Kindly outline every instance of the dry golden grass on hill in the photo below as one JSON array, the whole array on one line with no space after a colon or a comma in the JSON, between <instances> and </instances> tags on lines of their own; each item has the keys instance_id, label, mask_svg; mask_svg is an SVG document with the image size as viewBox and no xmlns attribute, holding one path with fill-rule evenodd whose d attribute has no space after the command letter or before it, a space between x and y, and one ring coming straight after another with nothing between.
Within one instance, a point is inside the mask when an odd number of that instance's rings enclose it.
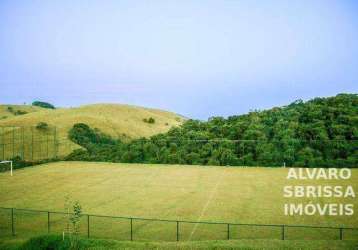
<instances>
[{"instance_id":1,"label":"dry golden grass on hill","mask_svg":"<svg viewBox=\"0 0 358 250\"><path fill-rule=\"evenodd\" d=\"M40 122L45 122L58 128L60 137L66 138L68 130L76 123L85 123L92 127L100 129L103 132L116 137L125 137L130 139L142 137L148 137L160 133L168 131L171 127L180 125L184 118L174 113L165 111L134 106L114 104L95 104L83 106L76 108L61 108L54 110L39 108L39 111L23 115L8 118L0 120L0 126L35 126ZM144 123L143 119L151 117L155 118L155 124Z\"/></svg>"},{"instance_id":2,"label":"dry golden grass on hill","mask_svg":"<svg viewBox=\"0 0 358 250\"><path fill-rule=\"evenodd\" d=\"M47 110L45 109L40 107L27 105L0 105L0 121L4 119L11 118L16 116L15 113L16 111L20 111L28 113L31 113L43 110ZM9 108L13 110L13 112L10 111Z\"/></svg>"},{"instance_id":3,"label":"dry golden grass on hill","mask_svg":"<svg viewBox=\"0 0 358 250\"><path fill-rule=\"evenodd\" d=\"M171 112L128 105L112 104L95 104L72 108L45 109L39 107L16 105L4 105L0 106L0 116L7 116L0 120L0 127L12 126L19 127L28 127L35 126L41 122L45 122L51 127L55 126L57 129L56 139L60 142L57 151L57 156L63 156L68 154L74 149L79 147L67 139L68 132L75 123L84 123L116 138L119 138L126 141L142 137L149 137L156 134L167 132L171 127L180 125L184 121L183 117ZM12 147L10 144L0 148L4 159L19 155L30 155L30 159L38 159L43 157L33 157L32 148L36 147L36 151L47 152L48 144L47 134L34 140L40 141L44 140L44 145L40 142L35 145L26 147L31 149L28 153L21 151L21 147ZM12 131L2 129L0 132L0 144L13 141L12 135ZM21 110L29 113L20 115L7 115L12 113L8 111L8 106L13 107L13 110ZM152 124L142 120L152 118L156 121ZM24 138L31 138L31 135L24 134ZM22 141L21 137L18 141Z\"/></svg>"}]
</instances>

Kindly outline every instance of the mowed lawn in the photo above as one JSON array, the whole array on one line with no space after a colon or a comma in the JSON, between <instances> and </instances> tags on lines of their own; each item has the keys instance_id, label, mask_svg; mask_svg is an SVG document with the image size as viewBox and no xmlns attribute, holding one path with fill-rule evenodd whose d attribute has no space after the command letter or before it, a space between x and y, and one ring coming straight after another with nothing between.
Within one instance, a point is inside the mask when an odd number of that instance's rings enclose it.
<instances>
[{"instance_id":1,"label":"mowed lawn","mask_svg":"<svg viewBox=\"0 0 358 250\"><path fill-rule=\"evenodd\" d=\"M284 216L284 203L303 203L311 201L314 203L352 203L357 210L358 198L283 198L283 187L287 185L352 185L355 191L358 190L358 169L353 169L351 180L287 180L287 169L282 168L238 167L215 167L164 165L101 163L73 162L57 162L14 171L14 176L10 176L9 172L0 173L0 206L55 211L64 211L66 196L79 201L85 213L103 215L137 217L177 220L241 223L330 226L347 227L358 227L358 211L352 216ZM137 239L158 240L175 240L176 224L164 222L135 221L133 227L134 235ZM204 225L192 223L181 223L180 228L180 239L225 239L227 235L227 225ZM116 238L122 234L129 237L129 220L114 220L107 218L91 218L91 234L94 236ZM230 238L280 238L282 232L280 227L269 227L231 226L230 231ZM285 237L289 239L309 238L338 239L339 231L328 229L314 229L286 228ZM34 230L40 226L47 232L47 215L43 214L39 223L35 219L29 220L24 215L15 222L18 230ZM344 232L347 238L358 239L358 232ZM64 218L52 215L53 222L52 231L56 228L55 223ZM83 226L84 233L86 228L84 219ZM4 214L0 219L7 220ZM31 226L23 226L27 223Z\"/></svg>"}]
</instances>

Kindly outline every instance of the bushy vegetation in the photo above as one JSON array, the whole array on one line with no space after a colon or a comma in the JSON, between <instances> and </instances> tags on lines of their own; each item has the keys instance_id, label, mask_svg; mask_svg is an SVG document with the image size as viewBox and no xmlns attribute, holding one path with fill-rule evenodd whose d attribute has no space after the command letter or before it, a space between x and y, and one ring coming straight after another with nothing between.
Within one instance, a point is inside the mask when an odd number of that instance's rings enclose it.
<instances>
[{"instance_id":1,"label":"bushy vegetation","mask_svg":"<svg viewBox=\"0 0 358 250\"><path fill-rule=\"evenodd\" d=\"M16 116L19 115L23 115L28 113L28 112L21 110L16 110L12 107L11 106L7 107L8 112L9 112Z\"/></svg>"},{"instance_id":2,"label":"bushy vegetation","mask_svg":"<svg viewBox=\"0 0 358 250\"><path fill-rule=\"evenodd\" d=\"M67 159L77 160L123 162L144 163L193 164L206 165L234 165L273 166L285 164L289 166L324 167L358 167L357 139L358 135L358 96L354 94L341 94L334 97L326 98L316 98L307 102L299 100L294 102L287 106L274 108L264 111L253 111L245 115L231 116L226 119L222 117L213 117L206 122L195 120L189 120L179 127L173 128L167 133L155 135L148 139L142 138L126 143L111 138L84 124L78 124L74 126L69 135L70 139L84 147L87 150L76 150Z\"/></svg>"},{"instance_id":3,"label":"bushy vegetation","mask_svg":"<svg viewBox=\"0 0 358 250\"><path fill-rule=\"evenodd\" d=\"M28 112L20 110L16 110L14 113L15 117L17 115L23 115L28 113Z\"/></svg>"},{"instance_id":4,"label":"bushy vegetation","mask_svg":"<svg viewBox=\"0 0 358 250\"><path fill-rule=\"evenodd\" d=\"M41 130L47 130L49 127L47 123L43 122L39 122L36 126L36 129Z\"/></svg>"},{"instance_id":5,"label":"bushy vegetation","mask_svg":"<svg viewBox=\"0 0 358 250\"><path fill-rule=\"evenodd\" d=\"M35 237L30 239L18 248L18 250L49 250L47 249L56 250L65 250L70 249L70 242L67 238L63 241L61 236L49 235L45 235L43 236Z\"/></svg>"},{"instance_id":6,"label":"bushy vegetation","mask_svg":"<svg viewBox=\"0 0 358 250\"><path fill-rule=\"evenodd\" d=\"M78 123L73 126L73 127L69 132L69 138L73 141L80 145L85 145L89 147L93 144L98 144L102 145L109 144L114 144L117 142L110 137L110 136L100 132L98 129L92 129L86 124L82 123Z\"/></svg>"},{"instance_id":7,"label":"bushy vegetation","mask_svg":"<svg viewBox=\"0 0 358 250\"><path fill-rule=\"evenodd\" d=\"M152 117L148 118L149 119L145 118L144 117L143 122L151 124L154 124L155 123L155 119Z\"/></svg>"},{"instance_id":8,"label":"bushy vegetation","mask_svg":"<svg viewBox=\"0 0 358 250\"><path fill-rule=\"evenodd\" d=\"M31 104L34 106L43 107L41 108L55 109L55 106L49 103L40 101L35 101Z\"/></svg>"},{"instance_id":9,"label":"bushy vegetation","mask_svg":"<svg viewBox=\"0 0 358 250\"><path fill-rule=\"evenodd\" d=\"M57 161L57 159L50 159L34 161L29 161L23 160L20 156L16 156L9 159L12 161L14 170L37 165L46 163L53 162ZM3 164L1 164L0 167L0 172L7 171L9 170L9 167L7 165Z\"/></svg>"},{"instance_id":10,"label":"bushy vegetation","mask_svg":"<svg viewBox=\"0 0 358 250\"><path fill-rule=\"evenodd\" d=\"M35 165L39 162L31 162L22 160L21 157L17 156L14 157L10 159L12 161L13 165L13 169L19 169ZM10 169L9 165L4 164L0 164L0 172L9 171Z\"/></svg>"}]
</instances>

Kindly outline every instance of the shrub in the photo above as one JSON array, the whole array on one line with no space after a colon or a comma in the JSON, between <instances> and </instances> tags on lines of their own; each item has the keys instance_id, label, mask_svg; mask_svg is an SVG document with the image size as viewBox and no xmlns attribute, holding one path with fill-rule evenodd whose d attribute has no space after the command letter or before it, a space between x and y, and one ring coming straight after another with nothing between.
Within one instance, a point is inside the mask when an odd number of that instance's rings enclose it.
<instances>
[{"instance_id":1,"label":"shrub","mask_svg":"<svg viewBox=\"0 0 358 250\"><path fill-rule=\"evenodd\" d=\"M21 246L20 245L19 250L50 250L48 249L55 250L61 250L70 249L70 241L66 238L64 241L61 236L49 235L44 235L46 236L41 236L32 238L27 241Z\"/></svg>"},{"instance_id":2,"label":"shrub","mask_svg":"<svg viewBox=\"0 0 358 250\"><path fill-rule=\"evenodd\" d=\"M70 139L74 142L82 146L83 146L87 145L91 143L110 144L114 144L117 142L110 137L110 136L100 132L98 129L94 129L90 128L87 124L82 123L78 123L73 126L69 132L69 139Z\"/></svg>"},{"instance_id":3,"label":"shrub","mask_svg":"<svg viewBox=\"0 0 358 250\"><path fill-rule=\"evenodd\" d=\"M48 128L48 124L44 122L40 122L36 125L36 129L41 130L47 130Z\"/></svg>"},{"instance_id":4,"label":"shrub","mask_svg":"<svg viewBox=\"0 0 358 250\"><path fill-rule=\"evenodd\" d=\"M68 155L64 158L65 160L76 161L88 161L90 159L90 155L89 155L88 151L81 149L76 149L73 151Z\"/></svg>"},{"instance_id":5,"label":"shrub","mask_svg":"<svg viewBox=\"0 0 358 250\"><path fill-rule=\"evenodd\" d=\"M28 113L28 112L20 110L18 110L14 112L14 115L23 115Z\"/></svg>"},{"instance_id":6,"label":"shrub","mask_svg":"<svg viewBox=\"0 0 358 250\"><path fill-rule=\"evenodd\" d=\"M155 119L152 117L148 118L149 119L145 118L144 117L143 122L151 124L154 124L155 123Z\"/></svg>"},{"instance_id":7,"label":"shrub","mask_svg":"<svg viewBox=\"0 0 358 250\"><path fill-rule=\"evenodd\" d=\"M16 115L20 115L27 114L28 112L20 110L14 110L14 108L10 106L7 107L8 112L9 112L15 115L16 117Z\"/></svg>"},{"instance_id":8,"label":"shrub","mask_svg":"<svg viewBox=\"0 0 358 250\"><path fill-rule=\"evenodd\" d=\"M30 161L24 160L18 155L16 156L15 156L10 159L13 163L13 169L19 169L36 165L52 162L56 161L56 159L49 159L34 161Z\"/></svg>"},{"instance_id":9,"label":"shrub","mask_svg":"<svg viewBox=\"0 0 358 250\"><path fill-rule=\"evenodd\" d=\"M80 232L80 221L82 214L82 210L81 206L78 201L72 202L68 196L66 196L65 199L65 208L67 212L68 210L67 217L66 230L67 236L70 242L69 250L70 249L80 249L80 240L79 236Z\"/></svg>"},{"instance_id":10,"label":"shrub","mask_svg":"<svg viewBox=\"0 0 358 250\"><path fill-rule=\"evenodd\" d=\"M31 162L27 162L23 160L22 160L20 156L16 156L12 158L11 159L12 163L13 161L13 167L14 169L18 169L34 165L35 164Z\"/></svg>"},{"instance_id":11,"label":"shrub","mask_svg":"<svg viewBox=\"0 0 358 250\"><path fill-rule=\"evenodd\" d=\"M84 145L89 143L93 141L95 141L95 137L96 137L94 132L87 124L81 123L76 123L69 132L69 138L76 143L83 146Z\"/></svg>"},{"instance_id":12,"label":"shrub","mask_svg":"<svg viewBox=\"0 0 358 250\"><path fill-rule=\"evenodd\" d=\"M49 103L40 101L35 101L31 104L34 106L38 106L43 108L54 109L55 109L55 106Z\"/></svg>"}]
</instances>

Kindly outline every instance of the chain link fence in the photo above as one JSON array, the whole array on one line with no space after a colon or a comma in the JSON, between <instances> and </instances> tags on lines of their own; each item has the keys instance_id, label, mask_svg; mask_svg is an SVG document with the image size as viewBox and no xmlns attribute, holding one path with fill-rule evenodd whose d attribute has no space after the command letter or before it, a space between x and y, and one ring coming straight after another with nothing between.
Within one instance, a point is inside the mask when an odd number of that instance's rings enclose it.
<instances>
[{"instance_id":1,"label":"chain link fence","mask_svg":"<svg viewBox=\"0 0 358 250\"><path fill-rule=\"evenodd\" d=\"M0 127L0 155L1 159L6 160L12 159L17 157L21 159L30 161L34 161L52 158L56 158L58 151L58 144L57 131L56 127L48 127L45 129L39 129L35 127Z\"/></svg>"},{"instance_id":2,"label":"chain link fence","mask_svg":"<svg viewBox=\"0 0 358 250\"><path fill-rule=\"evenodd\" d=\"M208 222L201 222L174 220L166 220L128 217L118 217L83 214L80 219L80 235L84 237L97 238L102 238L133 241L190 241L213 240L263 239L296 240L354 240L358 239L358 228L338 227L328 227L293 225L240 224L236 223ZM68 213L24 209L6 208L0 208L0 237L18 236L25 237L31 237L46 234L62 234L68 230L69 217Z\"/></svg>"},{"instance_id":3,"label":"chain link fence","mask_svg":"<svg viewBox=\"0 0 358 250\"><path fill-rule=\"evenodd\" d=\"M55 159L66 155L70 153L79 146L67 139L60 137L56 127L52 126L49 126L45 128L31 127L20 127L13 126L9 127L0 127L0 160L8 160L16 158L26 161L33 162L50 159Z\"/></svg>"}]
</instances>

